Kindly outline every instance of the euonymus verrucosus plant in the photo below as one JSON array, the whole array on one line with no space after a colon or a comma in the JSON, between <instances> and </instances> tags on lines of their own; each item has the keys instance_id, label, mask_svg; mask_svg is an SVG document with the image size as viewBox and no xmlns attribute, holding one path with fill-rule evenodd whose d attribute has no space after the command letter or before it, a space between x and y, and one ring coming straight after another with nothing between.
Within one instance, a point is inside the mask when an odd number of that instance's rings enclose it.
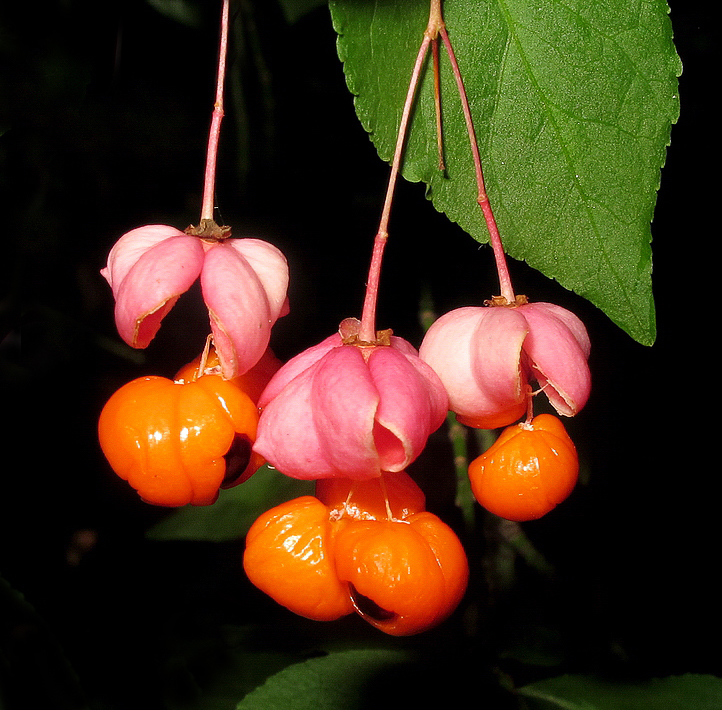
<instances>
[{"instance_id":1,"label":"euonymus verrucosus plant","mask_svg":"<svg viewBox=\"0 0 722 710\"><path fill-rule=\"evenodd\" d=\"M244 565L252 581L286 607L312 619L333 620L354 611L382 631L397 635L415 634L439 624L455 610L467 585L468 563L453 530L425 509L423 495L406 471L451 411L461 423L480 430L508 427L493 446L469 468L473 492L482 506L513 522L542 517L571 493L579 471L575 449L557 416L533 414L534 397L543 392L558 415L575 416L590 395L589 338L582 322L568 310L515 293L506 264L505 251L594 302L635 339L648 344L655 338L649 227L670 127L677 115L676 78L679 71L664 3L549 3L460 1L418 0L399 2L330 2L341 58L359 118L384 160L391 160L391 173L372 254L362 313L343 321L333 335L281 365L268 349L272 324L287 312L288 269L283 255L272 245L253 239L238 239L212 219L216 153L221 118L229 1L224 2L218 81L199 226L181 230L160 224L131 229L113 248L103 273L114 291L118 332L133 347L146 347L180 294L199 277L212 328L201 357L170 380L146 376L118 390L101 414L100 438L110 463L149 503L211 505L222 488L245 482L265 460L287 477L317 482L316 496L300 497L269 510L250 528ZM445 315L432 324L419 350L389 330L376 330L376 304L395 186L398 176L427 183L433 205L494 251L500 293L480 295L479 302Z\"/></svg>"}]
</instances>

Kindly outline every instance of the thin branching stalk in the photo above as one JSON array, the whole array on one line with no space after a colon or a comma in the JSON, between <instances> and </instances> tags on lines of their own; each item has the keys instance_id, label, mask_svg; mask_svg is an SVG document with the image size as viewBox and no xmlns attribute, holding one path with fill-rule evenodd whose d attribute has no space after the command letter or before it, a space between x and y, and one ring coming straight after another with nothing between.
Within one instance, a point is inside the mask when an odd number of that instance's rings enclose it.
<instances>
[{"instance_id":1,"label":"thin branching stalk","mask_svg":"<svg viewBox=\"0 0 722 710\"><path fill-rule=\"evenodd\" d=\"M201 213L201 226L204 222L212 222L214 217L216 168L221 122L224 115L223 98L228 41L229 9L230 0L223 0L218 66L216 88L216 95L209 134L206 164L204 176L204 186Z\"/></svg>"}]
</instances>

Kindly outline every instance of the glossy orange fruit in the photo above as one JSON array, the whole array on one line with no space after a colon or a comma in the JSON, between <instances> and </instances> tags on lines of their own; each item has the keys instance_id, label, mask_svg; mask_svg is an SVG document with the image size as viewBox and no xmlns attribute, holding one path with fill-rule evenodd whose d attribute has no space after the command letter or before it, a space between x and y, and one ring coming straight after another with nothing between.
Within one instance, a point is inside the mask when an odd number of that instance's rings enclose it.
<instances>
[{"instance_id":1,"label":"glossy orange fruit","mask_svg":"<svg viewBox=\"0 0 722 710\"><path fill-rule=\"evenodd\" d=\"M136 379L120 388L107 402L100 416L98 428L100 445L113 470L133 487L146 502L162 506L208 505L216 500L220 488L238 484L252 475L263 462L262 458L250 450L257 434L258 410L254 402L237 386L216 375L206 375L187 382L152 376Z\"/></svg>"},{"instance_id":2,"label":"glossy orange fruit","mask_svg":"<svg viewBox=\"0 0 722 710\"><path fill-rule=\"evenodd\" d=\"M304 496L279 505L260 516L251 527L247 535L243 563L247 576L252 583L279 603L300 616L321 621L329 621L351 613L353 608L346 586L339 581L332 559L331 544L333 530L328 508L314 496Z\"/></svg>"},{"instance_id":3,"label":"glossy orange fruit","mask_svg":"<svg viewBox=\"0 0 722 710\"><path fill-rule=\"evenodd\" d=\"M347 584L349 595L357 612L372 625L390 635L401 636L419 633L439 624L456 608L466 588L468 577L468 564L464 550L455 534L436 516L427 512L412 514L407 520L360 520L338 521L341 527L334 540L334 559L339 580Z\"/></svg>"},{"instance_id":4,"label":"glossy orange fruit","mask_svg":"<svg viewBox=\"0 0 722 710\"><path fill-rule=\"evenodd\" d=\"M569 496L576 483L579 469L577 452L562 423L557 417L549 414L541 414L534 418L530 424L522 423L506 428L494 444L469 466L469 475L473 492L479 503L492 513L509 520L522 521L540 518Z\"/></svg>"}]
</instances>

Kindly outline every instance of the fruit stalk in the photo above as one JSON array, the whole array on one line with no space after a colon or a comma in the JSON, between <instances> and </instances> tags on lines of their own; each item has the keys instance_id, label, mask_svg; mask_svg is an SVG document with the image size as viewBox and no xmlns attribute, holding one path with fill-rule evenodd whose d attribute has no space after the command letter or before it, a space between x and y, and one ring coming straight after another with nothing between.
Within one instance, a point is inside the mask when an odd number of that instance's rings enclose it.
<instances>
[{"instance_id":1,"label":"fruit stalk","mask_svg":"<svg viewBox=\"0 0 722 710\"><path fill-rule=\"evenodd\" d=\"M462 76L442 15L441 0L431 0L429 21L415 63L402 113L381 219L374 243L359 333L359 340L372 343L376 340L375 317L383 255L388 238L388 228L394 193L406 140L411 112L427 52L432 46L435 80L434 91L439 149L439 167L443 169L443 148L441 135L440 89L439 85L437 44L440 36L449 58L459 93L471 148L478 191L477 199L486 223L498 273L501 297L509 304L515 304L516 300L499 231L485 186L478 143Z\"/></svg>"},{"instance_id":2,"label":"fruit stalk","mask_svg":"<svg viewBox=\"0 0 722 710\"><path fill-rule=\"evenodd\" d=\"M441 13L441 0L431 0L430 17L415 62L401 117L392 165L379 227L374 242L359 333L360 340L373 343L376 339L375 317L380 278L381 264L388 236L388 229L394 193L404 149L411 112L425 58L430 46L438 37L439 31L443 24Z\"/></svg>"},{"instance_id":3,"label":"fruit stalk","mask_svg":"<svg viewBox=\"0 0 722 710\"><path fill-rule=\"evenodd\" d=\"M221 30L216 87L216 95L209 134L206 164L204 176L204 186L201 213L201 224L213 221L214 213L215 180L216 174L217 156L221 122L224 115L223 98L228 41L229 9L230 0L223 0L221 23Z\"/></svg>"},{"instance_id":4,"label":"fruit stalk","mask_svg":"<svg viewBox=\"0 0 722 710\"><path fill-rule=\"evenodd\" d=\"M499 277L501 295L510 304L515 303L515 297L507 264L501 238L486 189L483 174L479 149L470 109L461 72L452 45L443 22L439 28L439 32L451 64L452 70L460 96L471 147L478 190L477 201L482 211L486 223Z\"/></svg>"}]
</instances>

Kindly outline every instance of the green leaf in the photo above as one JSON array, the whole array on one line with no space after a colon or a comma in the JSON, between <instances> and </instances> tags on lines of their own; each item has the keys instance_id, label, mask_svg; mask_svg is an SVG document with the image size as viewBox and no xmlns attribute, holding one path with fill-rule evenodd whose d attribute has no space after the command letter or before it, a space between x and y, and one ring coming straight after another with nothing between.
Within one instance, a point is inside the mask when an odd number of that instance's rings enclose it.
<instances>
[{"instance_id":1,"label":"green leaf","mask_svg":"<svg viewBox=\"0 0 722 710\"><path fill-rule=\"evenodd\" d=\"M655 339L655 318L651 284L651 220L672 125L678 117L677 79L682 69L673 44L667 4L662 0L574 0L562 4L551 0L448 0L444 5L445 21L463 75L478 138L487 188L507 252L593 302L636 340L650 345ZM330 0L340 56L359 119L385 161L392 159L399 121L414 61L428 20L429 0L369 0ZM453 75L442 48L441 86L446 172L438 170L432 70L428 62L417 100L402 173L409 181L425 181L433 205L482 243L489 239L479 206L469 142Z\"/></svg>"},{"instance_id":2,"label":"green leaf","mask_svg":"<svg viewBox=\"0 0 722 710\"><path fill-rule=\"evenodd\" d=\"M532 701L530 706L535 710L691 710L719 710L722 696L722 679L708 675L685 674L686 675L633 683L612 682L583 676L566 675L530 684L519 689L519 693Z\"/></svg>"},{"instance_id":3,"label":"green leaf","mask_svg":"<svg viewBox=\"0 0 722 710\"><path fill-rule=\"evenodd\" d=\"M373 684L375 693L380 692L373 704L377 704L383 700L383 694L375 685L379 675L405 663L409 660L409 655L401 651L372 649L374 650L353 650L334 653L290 666L270 678L262 685L247 695L237 706L237 710L358 710L372 706L368 690Z\"/></svg>"},{"instance_id":4,"label":"green leaf","mask_svg":"<svg viewBox=\"0 0 722 710\"><path fill-rule=\"evenodd\" d=\"M200 507L188 506L181 508L149 529L146 534L149 539L158 540L186 540L220 542L233 540L244 536L249 528L258 516L267 510L281 503L303 495L312 495L314 490L313 482L294 480L265 465L246 482L227 490L221 490L218 500L212 505Z\"/></svg>"}]
</instances>

